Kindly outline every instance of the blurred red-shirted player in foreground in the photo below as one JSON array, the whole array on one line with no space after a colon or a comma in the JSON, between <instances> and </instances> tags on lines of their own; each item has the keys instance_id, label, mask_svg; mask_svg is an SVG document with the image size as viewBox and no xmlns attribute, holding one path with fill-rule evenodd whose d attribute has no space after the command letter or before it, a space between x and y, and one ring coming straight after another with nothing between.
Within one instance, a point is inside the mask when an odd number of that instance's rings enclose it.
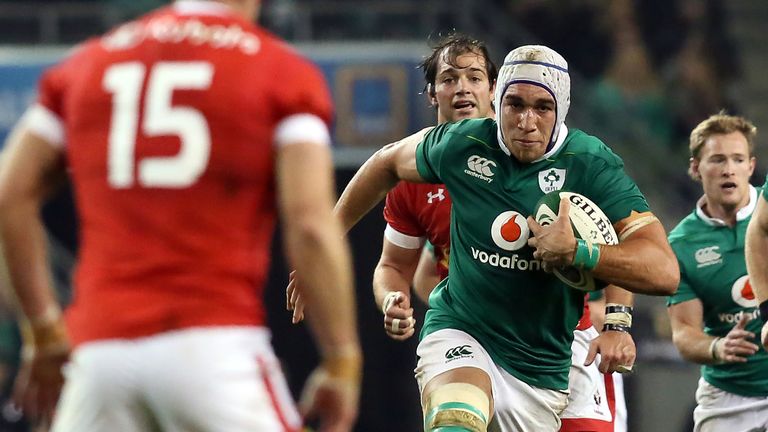
<instances>
[{"instance_id":1,"label":"blurred red-shirted player in foreground","mask_svg":"<svg viewBox=\"0 0 768 432\"><path fill-rule=\"evenodd\" d=\"M253 24L259 8L259 0L179 1L78 46L65 60L46 71L39 84L39 98L16 127L7 144L0 172L0 224L11 278L24 313L24 367L17 381L16 398L30 415L47 418L58 404L53 422L53 431L297 431L302 424L270 345L262 298L277 210L284 220L284 238L290 265L306 276L305 295L312 305L310 319L323 361L309 380L304 400L307 413L320 415L325 431L349 431L356 419L361 363L356 327L349 253L336 220L332 217L333 185L328 126L333 113L328 89L318 69L278 39ZM44 234L38 211L52 189L67 174L73 184L81 231L74 299L64 322L48 281ZM60 371L67 359L66 380Z\"/></svg>"}]
</instances>

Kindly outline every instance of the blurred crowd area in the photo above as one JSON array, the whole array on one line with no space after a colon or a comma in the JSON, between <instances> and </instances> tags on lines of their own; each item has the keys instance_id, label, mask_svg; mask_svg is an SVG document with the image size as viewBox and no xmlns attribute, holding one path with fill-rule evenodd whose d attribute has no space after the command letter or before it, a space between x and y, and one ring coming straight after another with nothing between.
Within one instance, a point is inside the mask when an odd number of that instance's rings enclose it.
<instances>
[{"instance_id":1,"label":"blurred crowd area","mask_svg":"<svg viewBox=\"0 0 768 432\"><path fill-rule=\"evenodd\" d=\"M423 41L425 55L428 51L428 40L455 29L486 40L498 64L509 50L521 44L540 43L558 50L569 61L573 82L572 104L568 124L600 137L624 159L631 175L636 179L668 230L691 211L702 189L687 177L688 135L692 128L706 117L723 109L732 114L744 114L738 84L745 74L739 46L731 39L725 0L374 0L264 0L262 22L268 28L292 42L391 40ZM71 1L41 0L1 0L0 5L0 45L70 45L167 2L156 0L83 0ZM639 359L681 362L672 343L663 299L638 299L635 330ZM10 405L5 404L18 361L19 339L9 301L2 301L0 311L0 431L23 430L27 427ZM762 183L765 164L760 161L753 183Z\"/></svg>"},{"instance_id":2,"label":"blurred crowd area","mask_svg":"<svg viewBox=\"0 0 768 432\"><path fill-rule=\"evenodd\" d=\"M570 62L574 84L573 107L568 122L600 137L629 162L630 172L650 194L652 203L661 213L668 229L686 213L699 188L687 179L685 172L688 133L700 120L723 109L733 114L741 114L736 85L742 76L742 64L737 46L731 39L725 0L292 0L268 0L263 3L262 24L292 42L409 40L425 42L453 29L487 40L498 63L512 47L527 43L544 43L561 52ZM160 0L80 0L63 2L54 0L4 0L0 2L0 42L20 44L71 44L168 2ZM654 197L654 190L662 190L676 198L685 198L684 211L664 199Z\"/></svg>"}]
</instances>

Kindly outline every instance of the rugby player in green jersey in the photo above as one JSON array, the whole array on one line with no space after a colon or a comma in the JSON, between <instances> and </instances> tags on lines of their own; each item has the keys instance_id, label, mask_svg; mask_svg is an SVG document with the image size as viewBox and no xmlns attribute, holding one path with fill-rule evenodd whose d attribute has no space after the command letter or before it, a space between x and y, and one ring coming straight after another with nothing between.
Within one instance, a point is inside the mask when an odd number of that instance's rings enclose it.
<instances>
[{"instance_id":1,"label":"rugby player in green jersey","mask_svg":"<svg viewBox=\"0 0 768 432\"><path fill-rule=\"evenodd\" d=\"M385 231L381 258L373 274L373 290L377 305L384 315L384 329L389 337L404 341L416 332L411 301L411 282L418 297L425 301L448 271L448 243L450 232L450 197L441 184L417 184L402 182L388 193L384 214L388 224ZM575 329L572 347L572 364L569 375L569 397L567 409L560 414L562 425L560 432L581 432L587 428L592 432L618 432L626 430L626 412L620 374L602 374L614 363L631 367L635 356L634 342L628 332L610 330L600 336L590 319L586 314ZM470 118L494 118L492 103L497 71L482 42L454 33L442 39L420 66L424 72L426 96L436 112L438 124ZM603 309L615 310L617 306L631 306L632 294L616 287L607 288L608 307L604 298L599 311L589 311L603 318ZM293 275L286 291L288 310L294 310L293 322L303 319L303 303ZM427 253L419 254L425 237L439 245ZM592 343L600 347L589 353Z\"/></svg>"},{"instance_id":2,"label":"rugby player in green jersey","mask_svg":"<svg viewBox=\"0 0 768 432\"><path fill-rule=\"evenodd\" d=\"M399 181L444 183L453 198L451 221L451 255L449 275L432 293L419 344L416 376L421 390L427 431L557 431L561 423L558 416L566 406L572 332L583 309L584 293L567 287L548 271L557 266L575 265L592 271L597 278L639 293L669 295L677 288L680 272L661 223L655 218L634 182L624 173L622 160L598 139L575 129L568 129L564 122L570 103L570 81L565 60L559 54L544 46L523 46L509 53L500 72L495 92L498 119L470 119L425 130L377 152L357 173L336 205L344 227L352 226ZM543 194L562 189L582 193L597 203L613 222L622 241L616 246L595 246L589 263L580 259L590 253L575 254L585 243L576 241L567 216L568 200L561 202L559 219L544 228L528 217Z\"/></svg>"},{"instance_id":3,"label":"rugby player in green jersey","mask_svg":"<svg viewBox=\"0 0 768 432\"><path fill-rule=\"evenodd\" d=\"M760 192L748 183L756 165L753 150L756 128L746 119L721 113L702 121L690 134L690 160L689 173L693 179L701 183L704 194L699 200L693 212L685 218L670 232L669 239L680 266L681 278L677 293L668 299L668 312L671 320L674 343L685 359L703 365L696 395L697 406L694 411L694 432L730 431L734 432L764 430L768 425L768 353L756 344L756 335L760 330L762 321L756 320L758 303L753 293L747 271L744 253L746 231Z\"/></svg>"},{"instance_id":4,"label":"rugby player in green jersey","mask_svg":"<svg viewBox=\"0 0 768 432\"><path fill-rule=\"evenodd\" d=\"M757 205L747 229L745 253L750 283L759 304L760 315L763 321L760 339L764 348L768 350L768 175L758 199Z\"/></svg>"}]
</instances>

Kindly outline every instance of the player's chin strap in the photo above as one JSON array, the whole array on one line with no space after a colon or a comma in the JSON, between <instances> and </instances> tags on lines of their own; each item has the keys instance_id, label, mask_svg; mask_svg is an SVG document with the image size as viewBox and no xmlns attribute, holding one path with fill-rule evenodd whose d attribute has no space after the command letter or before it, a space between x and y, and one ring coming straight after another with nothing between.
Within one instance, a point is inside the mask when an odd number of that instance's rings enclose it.
<instances>
[{"instance_id":1,"label":"player's chin strap","mask_svg":"<svg viewBox=\"0 0 768 432\"><path fill-rule=\"evenodd\" d=\"M603 328L603 331L618 331L628 333L632 325L632 318L633 308L630 306L613 303L608 303L605 308L605 320ZM632 366L619 365L617 371L621 373L628 373L632 371Z\"/></svg>"},{"instance_id":2,"label":"player's chin strap","mask_svg":"<svg viewBox=\"0 0 768 432\"><path fill-rule=\"evenodd\" d=\"M490 406L489 398L483 390L476 386L466 383L450 383L438 387L430 393L426 405L424 427L425 432L486 432Z\"/></svg>"}]
</instances>

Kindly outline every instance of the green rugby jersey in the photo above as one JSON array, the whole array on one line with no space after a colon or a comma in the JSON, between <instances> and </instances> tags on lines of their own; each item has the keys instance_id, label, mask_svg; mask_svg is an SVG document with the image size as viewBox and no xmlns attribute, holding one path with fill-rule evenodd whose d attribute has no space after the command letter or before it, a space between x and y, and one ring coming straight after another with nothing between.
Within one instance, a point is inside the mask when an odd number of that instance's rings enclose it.
<instances>
[{"instance_id":1,"label":"green rugby jersey","mask_svg":"<svg viewBox=\"0 0 768 432\"><path fill-rule=\"evenodd\" d=\"M745 326L748 331L754 332L759 339L762 323L759 317L758 303L749 284L744 253L746 229L757 201L758 191L750 186L750 203L737 213L737 224L731 228L721 221L708 217L701 209L700 202L694 211L680 222L669 234L669 240L679 263L681 274L680 284L676 294L668 298L668 306L699 298L703 305L704 332L713 336L725 336L746 312L754 318ZM701 370L702 377L711 384L725 391L744 396L768 396L768 353L761 347L757 353L749 357L747 362L716 365L702 365ZM760 340L753 340L758 345Z\"/></svg>"},{"instance_id":2,"label":"green rugby jersey","mask_svg":"<svg viewBox=\"0 0 768 432\"><path fill-rule=\"evenodd\" d=\"M497 140L497 123L490 119L472 119L438 126L425 137L416 150L417 167L421 176L429 182L445 184L453 200L451 216L451 254L449 277L441 282L431 295L421 337L445 328L462 330L477 339L489 353L495 362L516 377L533 386L554 389L567 389L573 331L583 311L584 293L567 287L554 276L543 271L526 243L530 233L526 220L538 200L547 192L562 189L581 193L593 200L614 223L628 216L632 210L648 211L647 203L633 181L624 173L622 160L599 140L580 131L565 129L557 145L539 161L523 164L501 150Z\"/></svg>"}]
</instances>

